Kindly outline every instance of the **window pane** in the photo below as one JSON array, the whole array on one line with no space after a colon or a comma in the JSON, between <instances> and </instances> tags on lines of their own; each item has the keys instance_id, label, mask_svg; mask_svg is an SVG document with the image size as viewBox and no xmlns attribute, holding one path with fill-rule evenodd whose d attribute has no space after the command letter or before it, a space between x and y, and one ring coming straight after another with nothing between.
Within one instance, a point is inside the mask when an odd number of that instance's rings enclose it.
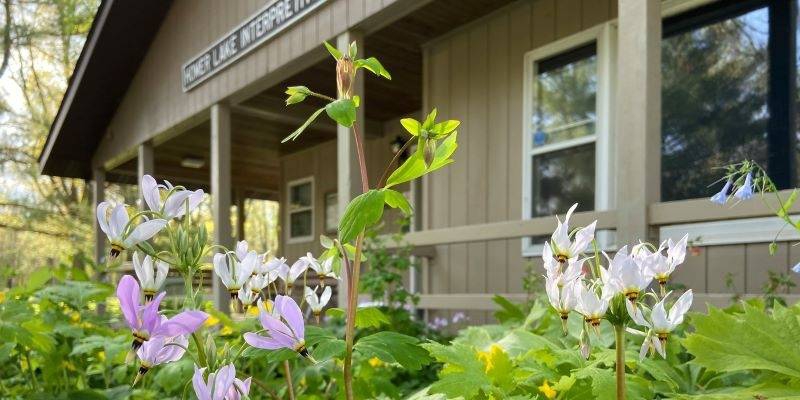
<instances>
[{"instance_id":1,"label":"window pane","mask_svg":"<svg viewBox=\"0 0 800 400\"><path fill-rule=\"evenodd\" d=\"M769 25L767 8L761 8L736 17L679 33L664 39L662 50L662 200L667 201L707 196L716 189L707 187L719 178L720 172L716 167L746 159L753 159L765 166L767 157L767 122L769 115L767 107L768 61L767 45Z\"/></svg>"},{"instance_id":2,"label":"window pane","mask_svg":"<svg viewBox=\"0 0 800 400\"><path fill-rule=\"evenodd\" d=\"M332 192L325 195L325 230L329 232L332 231L336 231L338 226L338 196L336 192Z\"/></svg>"},{"instance_id":3,"label":"window pane","mask_svg":"<svg viewBox=\"0 0 800 400\"><path fill-rule=\"evenodd\" d=\"M311 183L305 183L297 185L290 187L290 197L291 209L302 207L307 207L311 206Z\"/></svg>"},{"instance_id":4,"label":"window pane","mask_svg":"<svg viewBox=\"0 0 800 400\"><path fill-rule=\"evenodd\" d=\"M290 214L290 237L294 238L299 237L303 237L312 236L311 227L312 217L312 213L310 209L306 211L296 212Z\"/></svg>"},{"instance_id":5,"label":"window pane","mask_svg":"<svg viewBox=\"0 0 800 400\"><path fill-rule=\"evenodd\" d=\"M594 134L597 84L597 67L596 46L593 44L558 56L538 62L538 74L536 78L535 108L532 117L533 131L532 145L536 147Z\"/></svg>"},{"instance_id":6,"label":"window pane","mask_svg":"<svg viewBox=\"0 0 800 400\"><path fill-rule=\"evenodd\" d=\"M558 213L564 213L575 203L579 203L578 211L594 210L595 174L595 147L592 143L566 149L533 156L532 165L532 197L533 201L532 212L533 217L552 215Z\"/></svg>"}]
</instances>

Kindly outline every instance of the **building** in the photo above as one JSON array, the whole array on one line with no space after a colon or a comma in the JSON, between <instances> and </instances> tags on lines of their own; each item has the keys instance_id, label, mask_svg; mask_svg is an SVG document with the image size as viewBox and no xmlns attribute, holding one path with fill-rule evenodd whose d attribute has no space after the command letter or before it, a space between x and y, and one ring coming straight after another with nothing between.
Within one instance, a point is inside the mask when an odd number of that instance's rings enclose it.
<instances>
[{"instance_id":1,"label":"building","mask_svg":"<svg viewBox=\"0 0 800 400\"><path fill-rule=\"evenodd\" d=\"M406 189L417 211L409 241L423 259L423 269L410 278L422 294L420 307L439 313L466 310L478 321L487 315L494 292L521 298L525 262L537 260L543 237L554 229L554 212L563 213L575 200L581 204L574 221L582 225L596 218L606 246L646 237L656 240L689 232L696 248L675 278L699 291L698 301L726 302L733 292L760 293L770 271L783 272L800 260L800 249L789 244L799 236L791 230L780 231L777 254L770 257L767 245L782 227L768 208L755 199L732 208L713 205L707 199L720 172L710 168L748 157L762 162L782 189L796 186L797 5L794 0L493 0L195 0L133 2L103 1L41 156L42 173L91 179L100 188L106 181L129 180L144 173L208 189L212 193L218 242L231 245L230 205L248 197L278 200L282 207L281 253L291 257L319 249L317 238L358 190L358 173L352 162L352 136L327 121L315 122L299 142L279 143L315 109L305 104L285 108L284 87L301 83L321 92L334 93L334 65L321 44L325 39L341 46L355 40L367 55L377 56L394 76L391 82L367 77L356 85L364 101L358 119L366 138L370 173L374 180L402 131L397 119L438 107L440 115L463 120L455 164Z\"/></svg>"}]
</instances>

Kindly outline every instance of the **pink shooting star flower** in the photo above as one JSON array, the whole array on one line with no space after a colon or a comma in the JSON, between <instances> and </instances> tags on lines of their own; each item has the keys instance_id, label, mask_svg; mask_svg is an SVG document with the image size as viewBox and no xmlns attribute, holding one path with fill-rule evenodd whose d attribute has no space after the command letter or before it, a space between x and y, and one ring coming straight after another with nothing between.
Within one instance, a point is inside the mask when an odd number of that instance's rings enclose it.
<instances>
[{"instance_id":1,"label":"pink shooting star flower","mask_svg":"<svg viewBox=\"0 0 800 400\"><path fill-rule=\"evenodd\" d=\"M273 312L269 313L260 307L259 319L268 336L261 336L252 332L244 333L244 339L250 345L257 348L272 350L288 348L313 361L305 345L304 334L304 320L302 312L293 298L287 296L279 295L275 299Z\"/></svg>"},{"instance_id":2,"label":"pink shooting star flower","mask_svg":"<svg viewBox=\"0 0 800 400\"><path fill-rule=\"evenodd\" d=\"M142 306L140 300L140 288L138 283L131 275L124 275L117 287L117 295L124 318L133 335L132 349L137 350L146 342L152 338L159 336L169 337L190 334L197 330L208 317L206 313L200 311L192 310L182 312L169 319L158 312L159 305L166 293L162 291L150 302Z\"/></svg>"},{"instance_id":3,"label":"pink shooting star flower","mask_svg":"<svg viewBox=\"0 0 800 400\"><path fill-rule=\"evenodd\" d=\"M252 378L248 378L243 381L235 377L236 373L234 364L230 364L220 368L217 372L210 372L207 379L203 378L206 368L198 368L195 364L195 372L192 379L193 387L198 400L239 400L244 396L248 396Z\"/></svg>"},{"instance_id":4,"label":"pink shooting star flower","mask_svg":"<svg viewBox=\"0 0 800 400\"><path fill-rule=\"evenodd\" d=\"M145 343L138 349L136 353L140 361L140 366L133 384L134 386L149 370L158 365L176 361L182 358L188 345L188 340L186 336L182 335L171 337L155 337Z\"/></svg>"}]
</instances>

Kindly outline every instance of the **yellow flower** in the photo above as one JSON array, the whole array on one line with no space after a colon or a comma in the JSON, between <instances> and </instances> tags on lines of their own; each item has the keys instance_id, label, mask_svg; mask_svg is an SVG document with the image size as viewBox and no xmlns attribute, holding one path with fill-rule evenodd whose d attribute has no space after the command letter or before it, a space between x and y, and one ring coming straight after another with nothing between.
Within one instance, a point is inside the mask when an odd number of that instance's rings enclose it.
<instances>
[{"instance_id":1,"label":"yellow flower","mask_svg":"<svg viewBox=\"0 0 800 400\"><path fill-rule=\"evenodd\" d=\"M73 312L70 314L70 318L71 322L75 323L80 321L81 319L81 314L78 312Z\"/></svg>"},{"instance_id":2,"label":"yellow flower","mask_svg":"<svg viewBox=\"0 0 800 400\"><path fill-rule=\"evenodd\" d=\"M485 365L485 371L488 375L495 366L495 362L504 352L500 346L495 343L491 345L488 351L481 351L477 353L478 357Z\"/></svg>"},{"instance_id":3,"label":"yellow flower","mask_svg":"<svg viewBox=\"0 0 800 400\"><path fill-rule=\"evenodd\" d=\"M383 365L383 363L379 358L375 357L372 358L368 360L368 362L373 368L376 368Z\"/></svg>"},{"instance_id":4,"label":"yellow flower","mask_svg":"<svg viewBox=\"0 0 800 400\"><path fill-rule=\"evenodd\" d=\"M6 297L6 295L5 291L0 291L0 303L4 302Z\"/></svg>"},{"instance_id":5,"label":"yellow flower","mask_svg":"<svg viewBox=\"0 0 800 400\"><path fill-rule=\"evenodd\" d=\"M259 315L259 311L257 307L249 307L247 310L246 315L249 316L257 316Z\"/></svg>"},{"instance_id":6,"label":"yellow flower","mask_svg":"<svg viewBox=\"0 0 800 400\"><path fill-rule=\"evenodd\" d=\"M555 399L557 395L557 393L549 384L547 380L545 380L542 385L538 387L539 391L548 399Z\"/></svg>"},{"instance_id":7,"label":"yellow flower","mask_svg":"<svg viewBox=\"0 0 800 400\"><path fill-rule=\"evenodd\" d=\"M219 323L220 321L218 318L212 315L210 315L203 324L207 327L212 327Z\"/></svg>"}]
</instances>

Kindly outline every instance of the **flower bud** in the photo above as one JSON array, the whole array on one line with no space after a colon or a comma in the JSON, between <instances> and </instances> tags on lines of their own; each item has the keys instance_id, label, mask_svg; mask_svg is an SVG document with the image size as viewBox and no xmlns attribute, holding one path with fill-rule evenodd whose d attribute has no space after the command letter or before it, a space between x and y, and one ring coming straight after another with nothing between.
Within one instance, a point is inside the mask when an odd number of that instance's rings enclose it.
<instances>
[{"instance_id":1,"label":"flower bud","mask_svg":"<svg viewBox=\"0 0 800 400\"><path fill-rule=\"evenodd\" d=\"M436 145L436 140L427 140L425 144L424 151L424 161L426 165L430 166L433 161L435 157Z\"/></svg>"},{"instance_id":2,"label":"flower bud","mask_svg":"<svg viewBox=\"0 0 800 400\"><path fill-rule=\"evenodd\" d=\"M352 98L352 85L355 78L356 69L355 68L352 59L347 56L345 56L337 61L336 69L337 79L338 99L348 99Z\"/></svg>"}]
</instances>

